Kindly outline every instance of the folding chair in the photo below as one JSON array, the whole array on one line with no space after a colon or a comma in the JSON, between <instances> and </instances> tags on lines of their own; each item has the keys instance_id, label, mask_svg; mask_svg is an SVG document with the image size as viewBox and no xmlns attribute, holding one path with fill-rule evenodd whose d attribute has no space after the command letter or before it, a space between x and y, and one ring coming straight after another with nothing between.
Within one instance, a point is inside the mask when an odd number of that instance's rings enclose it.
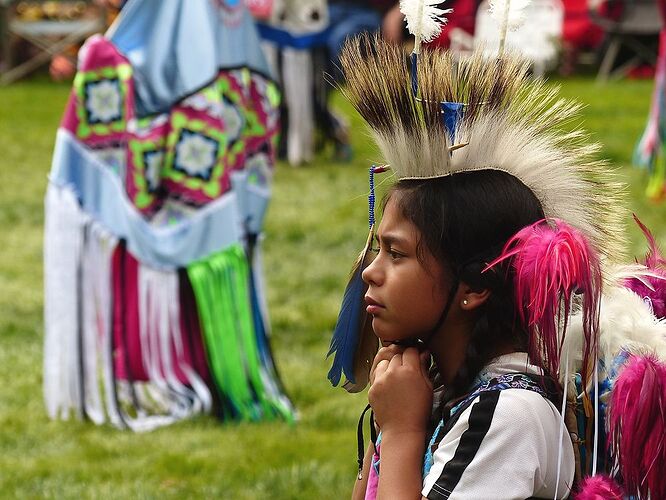
<instances>
[{"instance_id":1,"label":"folding chair","mask_svg":"<svg viewBox=\"0 0 666 500\"><path fill-rule=\"evenodd\" d=\"M106 24L106 17L104 9L99 8L99 14L93 18L87 18L72 20L47 20L29 21L17 19L14 13L14 6L15 0L4 2L0 1L0 34L2 38L4 69L0 71L0 84L8 84L25 76L47 62L54 56L62 52L68 47L83 41L92 34L104 31ZM37 53L27 60L13 67L12 38L19 38L28 42L38 49Z\"/></svg>"},{"instance_id":2,"label":"folding chair","mask_svg":"<svg viewBox=\"0 0 666 500\"><path fill-rule=\"evenodd\" d=\"M620 17L616 20L600 15L597 9L590 9L590 15L593 21L606 31L608 38L608 45L599 68L597 81L605 81L611 78L618 78L625 75L632 69L643 63L652 65L656 64L658 35L661 29L661 17L656 0L616 0L615 4L622 8ZM630 59L618 67L614 68L617 57L622 46L632 51ZM645 42L646 36L651 37Z\"/></svg>"}]
</instances>

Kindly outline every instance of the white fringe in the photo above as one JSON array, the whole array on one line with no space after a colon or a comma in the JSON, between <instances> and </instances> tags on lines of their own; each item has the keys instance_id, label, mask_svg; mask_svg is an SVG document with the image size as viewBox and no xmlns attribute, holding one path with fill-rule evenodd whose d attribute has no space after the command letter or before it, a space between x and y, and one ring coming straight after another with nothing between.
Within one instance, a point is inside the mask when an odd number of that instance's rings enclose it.
<instances>
[{"instance_id":1,"label":"white fringe","mask_svg":"<svg viewBox=\"0 0 666 500\"><path fill-rule=\"evenodd\" d=\"M112 318L112 256L118 240L83 212L71 188L49 184L45 201L45 233L44 252L45 286L44 396L48 417L68 419L73 410L80 418L86 416L97 425L108 421L119 429L126 426L137 432L149 431L197 413L211 412L212 396L205 383L185 361L180 325L178 276L176 272L163 272L139 266L140 331L145 366L150 378L150 383L135 383L133 388L141 404L134 417L117 405L130 403L130 386L125 382L114 380ZM174 363L185 373L187 380L184 385L175 374Z\"/></svg>"},{"instance_id":2,"label":"white fringe","mask_svg":"<svg viewBox=\"0 0 666 500\"><path fill-rule=\"evenodd\" d=\"M119 240L98 224L94 223L89 226L84 255L84 294L86 298L86 322L84 332L87 347L86 368L86 406L89 418L97 424L103 423L107 416L112 425L121 428L123 424L117 404L114 389L113 371L112 332L113 305L112 298L112 256ZM93 408L97 409L97 414L91 413ZM103 398L98 395L102 390ZM100 400L104 399L104 407Z\"/></svg>"},{"instance_id":3,"label":"white fringe","mask_svg":"<svg viewBox=\"0 0 666 500\"><path fill-rule=\"evenodd\" d=\"M51 419L61 418L68 419L73 409L80 418L83 414L81 403L81 383L78 338L79 320L77 299L78 293L78 269L83 240L83 229L88 219L81 210L75 195L70 189L49 184L45 200L44 273L45 306L44 315L45 324L43 388L47 413Z\"/></svg>"},{"instance_id":4,"label":"white fringe","mask_svg":"<svg viewBox=\"0 0 666 500\"><path fill-rule=\"evenodd\" d=\"M108 316L109 296L107 292L106 304L101 303L98 271L104 266L92 227L89 223L84 229L83 248L81 256L81 287L78 301L82 306L82 324L80 329L83 361L83 381L85 414L95 423L99 425L105 422L106 418L100 391L100 373L99 364L100 342L110 319Z\"/></svg>"}]
</instances>

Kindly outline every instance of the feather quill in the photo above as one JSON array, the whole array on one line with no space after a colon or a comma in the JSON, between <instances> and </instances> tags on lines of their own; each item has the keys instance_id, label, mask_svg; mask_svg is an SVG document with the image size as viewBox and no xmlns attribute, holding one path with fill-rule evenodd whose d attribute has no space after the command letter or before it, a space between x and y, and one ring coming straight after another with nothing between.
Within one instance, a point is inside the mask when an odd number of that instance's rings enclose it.
<instances>
[{"instance_id":1,"label":"feather quill","mask_svg":"<svg viewBox=\"0 0 666 500\"><path fill-rule=\"evenodd\" d=\"M400 10L404 15L407 22L407 28L414 37L414 48L410 57L412 66L411 72L412 86L412 92L415 98L418 94L419 89L418 82L418 59L421 52L421 43L427 43L437 38L442 31L442 25L446 24L446 19L444 15L453 12L453 9L441 9L436 6L443 2L436 0L400 0Z\"/></svg>"},{"instance_id":2,"label":"feather quill","mask_svg":"<svg viewBox=\"0 0 666 500\"><path fill-rule=\"evenodd\" d=\"M416 98L418 94L418 56L420 53L421 44L429 42L436 38L441 33L442 25L446 23L446 18L443 16L453 11L453 9L441 9L435 6L441 3L439 0L400 0L400 10L403 14L407 23L407 27L409 31L415 38L415 42L411 57L411 85L413 94Z\"/></svg>"},{"instance_id":3,"label":"feather quill","mask_svg":"<svg viewBox=\"0 0 666 500\"><path fill-rule=\"evenodd\" d=\"M499 55L503 55L507 31L517 29L525 21L525 10L531 0L490 0L489 11L491 15L500 25L500 37Z\"/></svg>"},{"instance_id":4,"label":"feather quill","mask_svg":"<svg viewBox=\"0 0 666 500\"><path fill-rule=\"evenodd\" d=\"M351 384L351 388L362 385L358 390L349 390L349 392L358 392L365 387L369 373L370 365L367 366L367 375L363 367L371 348L366 335L368 328L367 314L364 308L364 297L368 286L362 279L362 272L369 263L372 257L370 250L375 228L371 228L364 248L352 269L349 282L345 290L341 307L327 356L334 354L333 363L327 375L333 386L338 386L342 373ZM355 363L361 364L360 369L355 369ZM375 353L377 348L378 341L375 336ZM361 354L364 350L366 354Z\"/></svg>"}]
</instances>

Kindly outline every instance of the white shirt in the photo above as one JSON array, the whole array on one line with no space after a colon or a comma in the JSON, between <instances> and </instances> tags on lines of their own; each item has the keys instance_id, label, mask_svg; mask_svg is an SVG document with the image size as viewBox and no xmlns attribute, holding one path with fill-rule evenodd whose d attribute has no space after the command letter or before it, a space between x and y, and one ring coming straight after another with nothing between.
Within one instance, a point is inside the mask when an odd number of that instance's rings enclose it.
<instances>
[{"instance_id":1,"label":"white shirt","mask_svg":"<svg viewBox=\"0 0 666 500\"><path fill-rule=\"evenodd\" d=\"M572 443L566 427L562 426L559 410L548 400L538 393L530 390L509 388L504 390L481 393L460 415L459 419L442 439L433 456L433 465L424 480L422 495L430 499L485 499L489 500L539 498L554 498L557 484L557 498L567 498L573 481L575 465ZM514 353L496 358L483 370L481 376L487 378L512 373L542 374L538 367L528 364L526 353ZM558 483L558 462L560 466Z\"/></svg>"}]
</instances>

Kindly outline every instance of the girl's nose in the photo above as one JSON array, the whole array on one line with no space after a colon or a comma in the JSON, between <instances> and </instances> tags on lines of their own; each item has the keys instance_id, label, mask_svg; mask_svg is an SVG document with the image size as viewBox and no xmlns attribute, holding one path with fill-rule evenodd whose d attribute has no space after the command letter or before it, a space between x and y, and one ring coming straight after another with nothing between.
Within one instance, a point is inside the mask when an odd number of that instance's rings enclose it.
<instances>
[{"instance_id":1,"label":"girl's nose","mask_svg":"<svg viewBox=\"0 0 666 500\"><path fill-rule=\"evenodd\" d=\"M377 257L362 271L362 278L365 283L369 285L373 285L378 286L380 283L381 274L380 269L378 264L379 258Z\"/></svg>"}]
</instances>

